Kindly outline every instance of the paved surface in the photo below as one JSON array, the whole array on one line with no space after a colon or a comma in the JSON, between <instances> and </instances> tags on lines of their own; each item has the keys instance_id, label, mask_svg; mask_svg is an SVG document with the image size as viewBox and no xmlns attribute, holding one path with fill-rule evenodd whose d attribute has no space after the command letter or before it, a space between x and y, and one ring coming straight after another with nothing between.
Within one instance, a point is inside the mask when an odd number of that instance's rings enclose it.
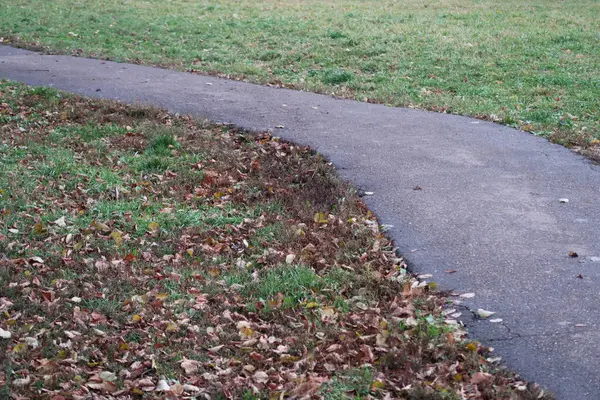
<instances>
[{"instance_id":1,"label":"paved surface","mask_svg":"<svg viewBox=\"0 0 600 400\"><path fill-rule=\"evenodd\" d=\"M510 367L553 390L560 399L600 399L600 167L560 146L513 129L468 118L333 99L326 96L260 86L152 68L63 56L45 56L0 46L0 77L37 85L46 85L88 96L157 105L178 113L188 113L254 130L272 130L281 137L311 146L332 160L344 178L375 195L364 198L384 224L394 225L389 232L415 272L430 273L443 288L477 294L464 302L468 308L494 310L504 323L465 319L473 336L494 347ZM577 251L579 258L568 258L569 250ZM569 203L560 203L558 198L569 198Z\"/></svg>"}]
</instances>

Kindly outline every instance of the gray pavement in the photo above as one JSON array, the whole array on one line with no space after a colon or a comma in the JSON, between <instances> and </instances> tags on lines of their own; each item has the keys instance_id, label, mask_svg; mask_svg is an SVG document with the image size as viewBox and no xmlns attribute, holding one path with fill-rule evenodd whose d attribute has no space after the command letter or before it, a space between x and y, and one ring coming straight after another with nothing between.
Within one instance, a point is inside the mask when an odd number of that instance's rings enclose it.
<instances>
[{"instance_id":1,"label":"gray pavement","mask_svg":"<svg viewBox=\"0 0 600 400\"><path fill-rule=\"evenodd\" d=\"M154 105L258 131L271 130L278 136L311 146L334 162L341 176L363 190L375 193L364 198L383 223L394 226L388 231L414 272L431 274L441 287L461 293L474 292L476 296L463 302L470 309L482 308L496 312L502 323L464 318L472 336L495 348L507 366L551 389L559 399L600 399L600 167L562 147L514 129L464 117L348 101L315 94L268 87L134 65L64 56L42 55L0 46L0 78L47 86L88 96ZM577 259L567 256L572 249L580 255ZM569 198L569 203L560 203L559 198Z\"/></svg>"}]
</instances>

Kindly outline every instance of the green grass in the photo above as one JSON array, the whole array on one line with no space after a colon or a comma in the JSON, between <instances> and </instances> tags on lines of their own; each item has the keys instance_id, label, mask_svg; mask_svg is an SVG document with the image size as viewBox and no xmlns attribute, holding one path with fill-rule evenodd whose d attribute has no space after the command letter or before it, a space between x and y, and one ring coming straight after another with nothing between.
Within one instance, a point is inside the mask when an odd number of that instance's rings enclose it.
<instances>
[{"instance_id":1,"label":"green grass","mask_svg":"<svg viewBox=\"0 0 600 400\"><path fill-rule=\"evenodd\" d=\"M365 367L361 368L357 368L335 377L321 388L319 394L323 399L330 400L361 399L364 398L370 394L371 386L374 379L373 372L370 367ZM349 396L349 393L354 393L354 396Z\"/></svg>"},{"instance_id":2,"label":"green grass","mask_svg":"<svg viewBox=\"0 0 600 400\"><path fill-rule=\"evenodd\" d=\"M250 1L133 0L129 1L61 0L0 0L0 35L14 43L26 46L41 46L51 51L137 62L223 75L255 82L282 84L286 86L393 105L414 107L481 117L543 135L565 145L594 146L600 138L600 51L600 4L597 0L545 1L444 0L433 2L419 0L389 1L364 0ZM154 160L145 167L149 171L161 171L168 167Z\"/></svg>"}]
</instances>

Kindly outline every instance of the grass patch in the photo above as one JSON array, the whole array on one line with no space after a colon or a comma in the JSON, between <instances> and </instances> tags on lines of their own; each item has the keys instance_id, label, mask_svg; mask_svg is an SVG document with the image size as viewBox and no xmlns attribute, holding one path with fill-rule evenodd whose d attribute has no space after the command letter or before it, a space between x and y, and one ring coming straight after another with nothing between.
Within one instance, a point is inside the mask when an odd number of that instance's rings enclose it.
<instances>
[{"instance_id":1,"label":"grass patch","mask_svg":"<svg viewBox=\"0 0 600 400\"><path fill-rule=\"evenodd\" d=\"M171 151L178 148L180 146L173 135L166 134L162 134L154 138L150 144L148 150L150 153L160 155L167 155L171 154Z\"/></svg>"},{"instance_id":2,"label":"grass patch","mask_svg":"<svg viewBox=\"0 0 600 400\"><path fill-rule=\"evenodd\" d=\"M343 70L333 69L335 70L327 70L323 72L321 80L324 83L330 85L337 85L349 82L354 78L354 75L350 72Z\"/></svg>"},{"instance_id":3,"label":"grass patch","mask_svg":"<svg viewBox=\"0 0 600 400\"><path fill-rule=\"evenodd\" d=\"M374 376L372 369L367 367L352 370L342 375L335 377L324 385L321 389L319 394L325 399L330 400L342 400L350 398L360 399L370 395ZM353 394L352 398L349 394Z\"/></svg>"},{"instance_id":4,"label":"grass patch","mask_svg":"<svg viewBox=\"0 0 600 400\"><path fill-rule=\"evenodd\" d=\"M521 128L568 146L595 147L600 139L600 109L596 103L600 95L598 40L600 5L595 0L579 0L564 2L531 1L453 0L431 3L414 0L380 3L362 0L308 1L222 1L217 5L204 2L141 0L128 1L9 0L3 2L3 12L0 16L0 35L14 44L73 54L158 65L307 90L398 106L406 106L474 116ZM39 96L56 96L53 90L39 89ZM162 171L165 166L155 165L148 170Z\"/></svg>"},{"instance_id":5,"label":"grass patch","mask_svg":"<svg viewBox=\"0 0 600 400\"><path fill-rule=\"evenodd\" d=\"M310 149L282 141L269 135L253 135L223 126L211 126L157 110L133 108L114 103L91 100L0 81L1 114L7 122L0 127L0 344L6 367L0 373L0 392L7 397L135 397L169 387L159 395L199 397L206 395L255 398L314 395L332 399L352 397L443 398L449 394L480 391L490 398L547 398L532 384L526 393L515 389L516 376L499 372L483 356L486 350L477 344L464 342L464 331L446 324L441 312L445 300L409 276L373 216L350 188L338 180L330 166ZM471 382L470 377L482 371L492 373L488 386Z\"/></svg>"}]
</instances>

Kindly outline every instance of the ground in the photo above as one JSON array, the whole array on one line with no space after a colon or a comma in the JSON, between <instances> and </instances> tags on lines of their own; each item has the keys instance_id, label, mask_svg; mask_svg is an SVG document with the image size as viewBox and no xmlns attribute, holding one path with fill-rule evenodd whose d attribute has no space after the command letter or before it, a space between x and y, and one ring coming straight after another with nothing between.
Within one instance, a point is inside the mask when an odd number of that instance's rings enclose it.
<instances>
[{"instance_id":1,"label":"ground","mask_svg":"<svg viewBox=\"0 0 600 400\"><path fill-rule=\"evenodd\" d=\"M473 116L498 122L546 136L561 144L589 148L597 147L600 136L600 111L597 100L600 96L598 37L600 29L600 3L594 0L550 2L546 1L443 0L438 2L345 0L323 1L270 1L229 0L217 2L178 0L86 1L1 0L0 33L5 42L44 50L163 66L336 95L398 106L407 106Z\"/></svg>"},{"instance_id":2,"label":"ground","mask_svg":"<svg viewBox=\"0 0 600 400\"><path fill-rule=\"evenodd\" d=\"M87 398L90 394L115 398L192 397L204 394L250 398L318 396L331 399L393 396L414 399L502 398L519 399L550 398L499 366L492 352L476 343L467 341L451 310L453 299L435 291L436 283L417 280L409 275L373 216L353 190L336 178L333 168L317 154L269 135L253 135L156 110L79 98L49 89L0 82L0 350L4 365L0 377L1 395L19 398Z\"/></svg>"}]
</instances>

